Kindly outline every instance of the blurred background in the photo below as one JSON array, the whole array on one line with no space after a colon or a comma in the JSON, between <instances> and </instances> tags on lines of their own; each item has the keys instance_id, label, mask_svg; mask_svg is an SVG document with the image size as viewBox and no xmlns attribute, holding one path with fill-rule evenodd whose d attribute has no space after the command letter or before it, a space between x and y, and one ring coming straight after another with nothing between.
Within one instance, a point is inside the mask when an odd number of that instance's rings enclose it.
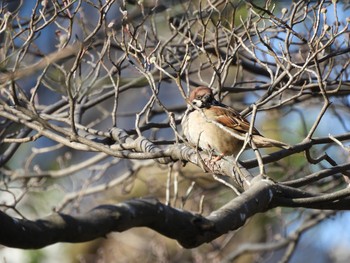
<instances>
[{"instance_id":1,"label":"blurred background","mask_svg":"<svg viewBox=\"0 0 350 263\"><path fill-rule=\"evenodd\" d=\"M1 102L11 104L15 96L10 91L14 86L19 100L27 100L42 117L53 125L72 128L69 118L72 100L75 104L76 127L80 134L99 142L110 143L109 129L113 127L124 129L132 136L143 135L163 148L181 141L181 119L186 107L185 97L194 86L204 85L212 87L218 99L242 112L250 120L252 104L256 104L258 109L255 125L265 136L283 141L292 145L303 141L316 123L315 138L349 133L349 52L339 52L349 48L349 3L345 1L304 2L284 1L150 1L19 1L1 1L0 56L1 81ZM184 167L179 163L160 165L151 160L121 159L105 154L71 148L44 135L33 139L37 133L29 130L26 135L23 125L8 121L2 115L0 130L2 155L0 173L2 179L0 195L2 210L13 216L33 219L43 217L55 211L76 214L87 211L100 204L114 204L133 198L153 196L173 206L194 212L202 210L206 216L235 197L234 192L194 165L188 164ZM176 242L148 229L140 228L121 233L112 233L106 238L79 244L57 244L38 250L21 250L0 246L0 259L5 262L138 262L184 262L348 262L350 241L349 212L325 213L323 220L314 220L325 212L302 209L278 207L268 212L254 216L240 229L229 233L208 244L192 249L183 249ZM286 157L277 162L266 165L269 176L278 181L289 181L332 166L326 162L311 163L301 153ZM315 158L325 152L338 163L348 162L348 146L334 143L314 145L311 152ZM318 59L326 58L319 65L331 105L323 113L324 98L318 88L318 81L313 65L303 68L303 64L316 50ZM327 178L305 188L312 191L331 192L344 186L342 176ZM4 138L31 138L13 151L13 141ZM248 161L256 157L252 151L245 151L241 161ZM17 71L21 74L15 81L7 81L8 73ZM53 58L51 64L42 66L38 63L45 57ZM269 154L275 149L263 149L262 153ZM259 169L253 168L251 172L258 175ZM307 39L306 44L301 41L300 35ZM279 78L286 71L285 79Z\"/></svg>"}]
</instances>

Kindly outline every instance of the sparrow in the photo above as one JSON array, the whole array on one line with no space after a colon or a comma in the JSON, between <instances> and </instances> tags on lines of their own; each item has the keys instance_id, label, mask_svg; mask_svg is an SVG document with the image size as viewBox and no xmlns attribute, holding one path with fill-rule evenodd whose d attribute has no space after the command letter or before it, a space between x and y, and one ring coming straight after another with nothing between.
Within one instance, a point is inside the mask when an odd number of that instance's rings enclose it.
<instances>
[{"instance_id":1,"label":"sparrow","mask_svg":"<svg viewBox=\"0 0 350 263\"><path fill-rule=\"evenodd\" d=\"M182 120L182 124L183 132L191 146L197 146L204 150L217 154L216 158L211 161L215 162L224 156L237 155L241 150L244 144L247 132L249 134L250 124L238 111L215 100L212 90L207 87L201 86L194 89L190 94L188 108ZM270 147L291 148L288 144L264 137L254 126L251 133L251 139L257 147Z\"/></svg>"}]
</instances>

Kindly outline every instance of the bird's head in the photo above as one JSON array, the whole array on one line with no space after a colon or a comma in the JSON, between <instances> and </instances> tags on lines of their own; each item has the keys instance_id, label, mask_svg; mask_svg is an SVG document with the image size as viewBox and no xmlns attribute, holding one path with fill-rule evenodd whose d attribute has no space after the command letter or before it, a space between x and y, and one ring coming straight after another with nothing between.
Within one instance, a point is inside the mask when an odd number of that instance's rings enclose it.
<instances>
[{"instance_id":1,"label":"bird's head","mask_svg":"<svg viewBox=\"0 0 350 263\"><path fill-rule=\"evenodd\" d=\"M202 86L196 88L190 93L189 100L192 104L200 108L204 108L208 107L212 105L216 105L220 104L215 100L212 90L210 88Z\"/></svg>"}]
</instances>

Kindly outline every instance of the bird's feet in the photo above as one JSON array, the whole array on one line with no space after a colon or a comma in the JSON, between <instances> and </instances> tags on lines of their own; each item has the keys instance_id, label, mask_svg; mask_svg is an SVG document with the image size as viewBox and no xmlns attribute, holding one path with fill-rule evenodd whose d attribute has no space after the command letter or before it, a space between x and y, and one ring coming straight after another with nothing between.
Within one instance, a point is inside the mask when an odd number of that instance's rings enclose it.
<instances>
[{"instance_id":1,"label":"bird's feet","mask_svg":"<svg viewBox=\"0 0 350 263\"><path fill-rule=\"evenodd\" d=\"M224 154L221 154L217 156L213 156L212 153L209 158L205 160L206 166L212 171L217 170L219 169L219 165L216 163L224 157Z\"/></svg>"}]
</instances>

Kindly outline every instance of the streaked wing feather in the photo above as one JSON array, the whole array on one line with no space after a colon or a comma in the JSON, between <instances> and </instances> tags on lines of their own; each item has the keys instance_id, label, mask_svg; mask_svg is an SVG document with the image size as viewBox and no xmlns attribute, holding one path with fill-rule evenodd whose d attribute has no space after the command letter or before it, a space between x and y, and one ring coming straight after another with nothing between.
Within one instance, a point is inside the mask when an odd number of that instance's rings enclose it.
<instances>
[{"instance_id":1,"label":"streaked wing feather","mask_svg":"<svg viewBox=\"0 0 350 263\"><path fill-rule=\"evenodd\" d=\"M238 112L231 108L218 106L211 106L214 107L218 114L217 118L216 116L216 121L232 129L244 134L248 132L250 127L250 123L238 113ZM261 135L257 129L253 128L252 133L254 135Z\"/></svg>"}]
</instances>

